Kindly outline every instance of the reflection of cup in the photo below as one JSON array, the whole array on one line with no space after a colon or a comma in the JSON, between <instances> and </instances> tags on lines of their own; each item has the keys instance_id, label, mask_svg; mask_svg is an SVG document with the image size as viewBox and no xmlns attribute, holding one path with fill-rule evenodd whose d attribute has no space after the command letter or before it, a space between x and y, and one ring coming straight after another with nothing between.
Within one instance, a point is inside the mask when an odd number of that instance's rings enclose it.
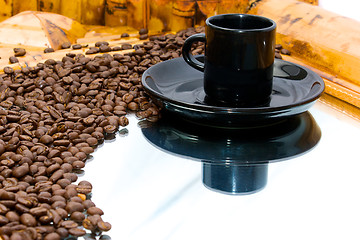
<instances>
[{"instance_id":1,"label":"reflection of cup","mask_svg":"<svg viewBox=\"0 0 360 240\"><path fill-rule=\"evenodd\" d=\"M253 15L243 14L226 14L209 17L206 21L206 34L196 34L191 36L185 41L182 52L185 60L189 65L199 70L204 72L204 91L211 100L225 103L231 105L237 105L243 107L249 107L262 105L268 103L272 92L273 74L273 64L274 64L276 23L268 18ZM204 64L196 60L190 53L192 43L198 41L205 41L205 60Z\"/></svg>"},{"instance_id":2,"label":"reflection of cup","mask_svg":"<svg viewBox=\"0 0 360 240\"><path fill-rule=\"evenodd\" d=\"M240 166L242 165L229 165L219 164L203 163L203 169L202 176L204 185L210 189L216 191L223 193L232 194L251 194L257 192L261 190L265 187L267 182L268 168L268 164L248 165Z\"/></svg>"}]
</instances>

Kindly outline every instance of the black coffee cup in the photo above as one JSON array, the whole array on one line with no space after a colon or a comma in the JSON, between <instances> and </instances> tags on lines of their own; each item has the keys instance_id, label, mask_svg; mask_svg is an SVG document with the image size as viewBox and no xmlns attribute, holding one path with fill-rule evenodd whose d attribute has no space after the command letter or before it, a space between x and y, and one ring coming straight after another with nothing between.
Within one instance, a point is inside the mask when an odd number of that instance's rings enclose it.
<instances>
[{"instance_id":1,"label":"black coffee cup","mask_svg":"<svg viewBox=\"0 0 360 240\"><path fill-rule=\"evenodd\" d=\"M260 16L244 14L225 14L209 17L206 21L206 29L205 34L195 34L186 39L182 51L184 60L191 66L199 70L204 72L204 90L209 100L215 102L242 107L251 107L264 105L268 103L272 92L273 78L273 68L275 52L275 46L276 24L273 20ZM201 41L205 42L205 59L204 63L197 61L190 53L191 45L197 41Z\"/></svg>"}]
</instances>

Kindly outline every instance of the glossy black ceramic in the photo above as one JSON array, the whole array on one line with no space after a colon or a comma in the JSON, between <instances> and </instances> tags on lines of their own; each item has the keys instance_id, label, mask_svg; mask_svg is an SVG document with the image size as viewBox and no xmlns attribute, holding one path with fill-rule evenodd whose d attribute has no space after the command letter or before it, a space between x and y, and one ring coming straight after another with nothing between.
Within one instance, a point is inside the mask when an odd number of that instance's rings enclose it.
<instances>
[{"instance_id":1,"label":"glossy black ceramic","mask_svg":"<svg viewBox=\"0 0 360 240\"><path fill-rule=\"evenodd\" d=\"M169 153L207 163L219 165L245 166L258 165L281 161L289 159L304 153L311 149L319 142L321 135L321 130L312 116L309 112L305 112L299 115L294 116L272 125L255 128L229 129L214 128L206 126L200 126L185 122L173 115L166 114L157 122L142 127L142 132L146 139L159 148Z\"/></svg>"},{"instance_id":2,"label":"glossy black ceramic","mask_svg":"<svg viewBox=\"0 0 360 240\"><path fill-rule=\"evenodd\" d=\"M249 108L233 107L225 105L220 105L209 100L204 93L203 78L203 73L191 67L181 58L177 58L154 65L144 72L142 79L143 86L147 92L154 100L158 104L165 110L173 113L186 120L200 124L224 127L244 127L255 126L272 123L306 111L312 106L323 91L325 86L323 80L316 74L312 71L304 67L286 61L275 59L274 65L273 90L268 104L264 106ZM203 56L198 56L197 60L202 61Z\"/></svg>"},{"instance_id":3,"label":"glossy black ceramic","mask_svg":"<svg viewBox=\"0 0 360 240\"><path fill-rule=\"evenodd\" d=\"M308 111L307 112L288 118L283 121L273 125L256 128L232 129L223 129L204 126L194 125L168 114L155 123L140 124L142 127L142 132L146 139L156 147L168 153L202 162L203 184L210 189L224 193L233 194L248 194L256 192L264 188L267 182L267 176L268 164L274 162L288 160L305 153L315 147L321 137L321 130L314 119Z\"/></svg>"},{"instance_id":4,"label":"glossy black ceramic","mask_svg":"<svg viewBox=\"0 0 360 240\"><path fill-rule=\"evenodd\" d=\"M191 36L185 41L183 48L183 56L186 62L195 68L204 72L204 90L207 96L214 101L224 102L228 105L246 107L251 107L261 105L267 103L272 92L273 72L274 54L276 27L275 22L267 18L259 16L244 14L226 14L209 17L206 21L206 34L199 34ZM197 62L189 53L192 43L196 41L205 41L205 64Z\"/></svg>"}]
</instances>

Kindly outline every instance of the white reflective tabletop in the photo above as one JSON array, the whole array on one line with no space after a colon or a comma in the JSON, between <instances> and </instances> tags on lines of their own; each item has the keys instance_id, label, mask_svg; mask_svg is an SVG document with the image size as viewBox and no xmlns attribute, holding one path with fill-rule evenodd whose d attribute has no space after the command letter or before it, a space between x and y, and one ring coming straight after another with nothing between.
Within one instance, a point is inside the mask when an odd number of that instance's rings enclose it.
<instances>
[{"instance_id":1,"label":"white reflective tabletop","mask_svg":"<svg viewBox=\"0 0 360 240\"><path fill-rule=\"evenodd\" d=\"M358 139L360 135L360 123L326 106L318 101L309 111L321 130L321 139L310 151L290 159L269 163L266 186L253 194L233 195L220 193L204 187L202 174L203 163L165 151L155 146L144 136L141 125L135 117L130 117L130 124L121 130L122 134L117 134L115 139L107 141L92 154L93 158L88 161L79 180L89 180L93 185L92 201L104 211L103 219L112 224L112 228L107 234L107 239L122 239L133 240L154 239L158 240L167 239L175 240L192 239L285 239L360 239L359 221L360 213L360 149Z\"/></svg>"}]
</instances>

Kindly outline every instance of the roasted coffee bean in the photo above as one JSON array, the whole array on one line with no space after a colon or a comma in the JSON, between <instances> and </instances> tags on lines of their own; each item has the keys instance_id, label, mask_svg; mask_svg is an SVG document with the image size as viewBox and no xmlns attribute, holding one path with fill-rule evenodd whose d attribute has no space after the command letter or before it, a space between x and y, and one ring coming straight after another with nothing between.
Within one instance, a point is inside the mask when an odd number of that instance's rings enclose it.
<instances>
[{"instance_id":1,"label":"roasted coffee bean","mask_svg":"<svg viewBox=\"0 0 360 240\"><path fill-rule=\"evenodd\" d=\"M10 222L18 222L20 221L20 217L17 212L13 211L8 211L5 216Z\"/></svg>"},{"instance_id":2,"label":"roasted coffee bean","mask_svg":"<svg viewBox=\"0 0 360 240\"><path fill-rule=\"evenodd\" d=\"M79 178L74 171L84 167L88 155L93 152L95 147L104 140L104 134L114 134L120 126L124 127L128 124L127 111L134 111L138 118L155 119L160 111L147 96L141 84L141 74L149 67L159 62L180 56L181 47L186 37L201 31L197 28L177 34L170 34L162 36L151 36L146 43L133 45L127 44L111 48L107 42L99 42L89 50L106 52L111 50L132 49L136 51L123 54L105 54L90 58L82 54L68 53L60 60L49 59L32 67L16 70L5 66L2 79L6 79L0 92L0 154L1 158L0 175L0 211L4 216L2 224L15 224L30 236L35 232L36 236L29 239L53 239L66 238L70 235L79 236L85 232L77 230L79 224L92 231L108 231L112 225L103 221L100 216L103 212L89 199L93 187L87 182L81 182L77 185L73 184ZM24 214L30 214L36 221L36 227L28 227L33 225L32 221L27 221L27 225L19 224L20 218L31 219ZM205 44L194 44L194 52L203 53ZM148 31L140 30L141 38L147 38ZM67 48L72 46L68 43L61 48ZM11 231L6 235L11 236ZM88 209L87 213L82 211Z\"/></svg>"},{"instance_id":3,"label":"roasted coffee bean","mask_svg":"<svg viewBox=\"0 0 360 240\"><path fill-rule=\"evenodd\" d=\"M286 55L290 55L291 54L289 50L283 48L283 50L282 48L280 52L282 53L280 54Z\"/></svg>"},{"instance_id":4,"label":"roasted coffee bean","mask_svg":"<svg viewBox=\"0 0 360 240\"><path fill-rule=\"evenodd\" d=\"M60 227L61 228L57 228L56 233L60 236L59 240L60 238L62 239L68 236L69 234L68 230L66 228ZM54 240L56 239L55 237ZM51 240L53 239L48 239Z\"/></svg>"},{"instance_id":5,"label":"roasted coffee bean","mask_svg":"<svg viewBox=\"0 0 360 240\"><path fill-rule=\"evenodd\" d=\"M111 48L111 51L121 51L122 50L121 46L115 46Z\"/></svg>"},{"instance_id":6,"label":"roasted coffee bean","mask_svg":"<svg viewBox=\"0 0 360 240\"><path fill-rule=\"evenodd\" d=\"M26 50L23 48L15 48L13 49L14 53L15 58L16 57L20 56L24 56L26 54Z\"/></svg>"},{"instance_id":7,"label":"roasted coffee bean","mask_svg":"<svg viewBox=\"0 0 360 240\"><path fill-rule=\"evenodd\" d=\"M31 227L37 226L36 225L37 221L36 220L32 215L28 213L25 213L20 216L20 222L26 226Z\"/></svg>"},{"instance_id":8,"label":"roasted coffee bean","mask_svg":"<svg viewBox=\"0 0 360 240\"><path fill-rule=\"evenodd\" d=\"M95 207L91 207L87 209L87 213L91 215L102 215L104 214L102 210L99 208Z\"/></svg>"},{"instance_id":9,"label":"roasted coffee bean","mask_svg":"<svg viewBox=\"0 0 360 240\"><path fill-rule=\"evenodd\" d=\"M76 161L72 164L74 170L75 169L80 169L85 167L85 163L81 161Z\"/></svg>"},{"instance_id":10,"label":"roasted coffee bean","mask_svg":"<svg viewBox=\"0 0 360 240\"><path fill-rule=\"evenodd\" d=\"M77 237L82 236L86 234L86 231L82 229L78 228L71 228L68 230L70 234Z\"/></svg>"},{"instance_id":11,"label":"roasted coffee bean","mask_svg":"<svg viewBox=\"0 0 360 240\"><path fill-rule=\"evenodd\" d=\"M9 58L9 62L12 64L17 63L19 62L18 58L14 56L10 56Z\"/></svg>"},{"instance_id":12,"label":"roasted coffee bean","mask_svg":"<svg viewBox=\"0 0 360 240\"><path fill-rule=\"evenodd\" d=\"M276 52L275 53L275 58L280 59L282 59L282 57L280 53Z\"/></svg>"},{"instance_id":13,"label":"roasted coffee bean","mask_svg":"<svg viewBox=\"0 0 360 240\"><path fill-rule=\"evenodd\" d=\"M48 53L55 52L55 50L54 49L49 47L50 48L45 48L44 51L44 53Z\"/></svg>"},{"instance_id":14,"label":"roasted coffee bean","mask_svg":"<svg viewBox=\"0 0 360 240\"><path fill-rule=\"evenodd\" d=\"M140 40L144 40L148 38L148 34L141 34L139 37Z\"/></svg>"},{"instance_id":15,"label":"roasted coffee bean","mask_svg":"<svg viewBox=\"0 0 360 240\"><path fill-rule=\"evenodd\" d=\"M110 52L111 51L111 47L107 45L103 45L99 46L99 51L102 52Z\"/></svg>"},{"instance_id":16,"label":"roasted coffee bean","mask_svg":"<svg viewBox=\"0 0 360 240\"><path fill-rule=\"evenodd\" d=\"M148 33L148 29L144 28L143 28L139 30L139 34L142 35L143 34L147 34Z\"/></svg>"},{"instance_id":17,"label":"roasted coffee bean","mask_svg":"<svg viewBox=\"0 0 360 240\"><path fill-rule=\"evenodd\" d=\"M0 226L2 226L8 223L9 223L9 219L8 219L4 216L0 215Z\"/></svg>"},{"instance_id":18,"label":"roasted coffee bean","mask_svg":"<svg viewBox=\"0 0 360 240\"><path fill-rule=\"evenodd\" d=\"M101 220L101 222L100 220L97 224L97 228L98 226L99 230L104 231L109 231L111 228L111 224L107 222L105 222Z\"/></svg>"},{"instance_id":19,"label":"roasted coffee bean","mask_svg":"<svg viewBox=\"0 0 360 240\"><path fill-rule=\"evenodd\" d=\"M77 49L81 49L82 47L82 45L78 44L74 44L73 46L72 44L72 49L76 50Z\"/></svg>"},{"instance_id":20,"label":"roasted coffee bean","mask_svg":"<svg viewBox=\"0 0 360 240\"><path fill-rule=\"evenodd\" d=\"M127 126L129 123L129 121L127 117L123 116L122 115L119 119L119 125L123 127Z\"/></svg>"},{"instance_id":21,"label":"roasted coffee bean","mask_svg":"<svg viewBox=\"0 0 360 240\"><path fill-rule=\"evenodd\" d=\"M70 219L76 222L82 222L85 218L85 214L81 212L77 211L76 211L72 213L71 212Z\"/></svg>"},{"instance_id":22,"label":"roasted coffee bean","mask_svg":"<svg viewBox=\"0 0 360 240\"><path fill-rule=\"evenodd\" d=\"M65 236L60 236L62 235L61 234L53 232L48 234L44 237L44 240L59 240L62 239L60 238Z\"/></svg>"},{"instance_id":23,"label":"roasted coffee bean","mask_svg":"<svg viewBox=\"0 0 360 240\"><path fill-rule=\"evenodd\" d=\"M83 220L83 224L82 222L84 228L89 230L91 231L95 231L95 230L97 227L97 223L98 222L94 223L88 218L87 218Z\"/></svg>"},{"instance_id":24,"label":"roasted coffee bean","mask_svg":"<svg viewBox=\"0 0 360 240\"><path fill-rule=\"evenodd\" d=\"M132 49L132 45L127 43L125 43L121 45L122 50Z\"/></svg>"},{"instance_id":25,"label":"roasted coffee bean","mask_svg":"<svg viewBox=\"0 0 360 240\"><path fill-rule=\"evenodd\" d=\"M69 42L65 42L61 44L61 48L63 49L67 49L71 47L71 43Z\"/></svg>"},{"instance_id":26,"label":"roasted coffee bean","mask_svg":"<svg viewBox=\"0 0 360 240\"><path fill-rule=\"evenodd\" d=\"M46 208L40 207L37 207L30 209L30 214L31 214L36 217L38 217L46 215L48 211Z\"/></svg>"}]
</instances>

